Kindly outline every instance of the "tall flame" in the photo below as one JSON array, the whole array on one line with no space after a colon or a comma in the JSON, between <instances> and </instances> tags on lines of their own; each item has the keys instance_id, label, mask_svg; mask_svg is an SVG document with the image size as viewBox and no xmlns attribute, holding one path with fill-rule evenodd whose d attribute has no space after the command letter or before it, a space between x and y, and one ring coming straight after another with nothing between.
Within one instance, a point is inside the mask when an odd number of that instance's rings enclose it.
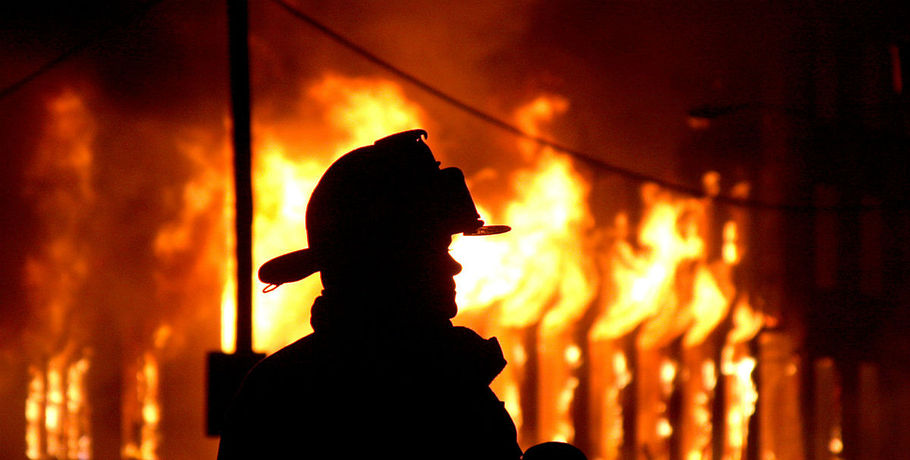
<instances>
[{"instance_id":1,"label":"tall flame","mask_svg":"<svg viewBox=\"0 0 910 460\"><path fill-rule=\"evenodd\" d=\"M67 90L48 104L50 119L28 173L28 193L33 196L47 233L45 246L27 258L25 272L30 298L39 319L33 353L38 358L29 366L30 380L26 408L26 433L27 455L31 458L85 458L91 449L88 405L85 388L85 376L90 366L84 339L71 327L76 297L88 274L88 256L81 238L89 208L95 199L91 178L94 153L92 149L95 133L94 121L80 97L73 92Z\"/></svg>"},{"instance_id":2,"label":"tall flame","mask_svg":"<svg viewBox=\"0 0 910 460\"><path fill-rule=\"evenodd\" d=\"M513 365L493 385L503 398L521 432L524 444L539 439L567 441L574 437L574 429L570 419L570 410L579 379L574 375L582 360L582 350L574 339L572 326L589 305L594 294L590 263L585 245L594 223L587 206L590 185L575 170L567 156L529 142L521 142L517 147L530 166L515 172L512 182L514 197L510 199L501 217L483 214L493 220L508 222L513 228L513 232L501 238L480 239L467 237L455 240L452 252L465 268L457 277L459 307L467 324L491 330L501 336L507 360ZM541 125L568 109L568 102L558 97L540 97L518 109L515 117L522 129L539 134ZM519 401L520 392L516 391L528 377L526 365L529 355L540 364L537 375L540 390L536 401ZM535 432L523 431L522 406L537 406ZM537 348L529 351L525 329L539 324ZM488 313L486 319L475 324L468 318L494 306L495 310Z\"/></svg>"}]
</instances>

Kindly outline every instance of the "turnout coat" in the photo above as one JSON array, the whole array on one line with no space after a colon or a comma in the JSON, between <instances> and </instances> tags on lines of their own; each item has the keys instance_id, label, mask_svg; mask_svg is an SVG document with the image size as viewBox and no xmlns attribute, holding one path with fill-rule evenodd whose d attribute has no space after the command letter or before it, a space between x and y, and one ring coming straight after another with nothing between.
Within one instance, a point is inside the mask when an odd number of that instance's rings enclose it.
<instances>
[{"instance_id":1,"label":"turnout coat","mask_svg":"<svg viewBox=\"0 0 910 460\"><path fill-rule=\"evenodd\" d=\"M313 333L284 348L257 364L246 378L227 415L219 449L218 460L283 458L288 459L400 458L411 459L517 459L521 456L512 419L488 386L506 364L496 338L484 339L470 329L452 326L448 320L432 320L391 308L365 308L332 301L323 295L312 307Z\"/></svg>"}]
</instances>

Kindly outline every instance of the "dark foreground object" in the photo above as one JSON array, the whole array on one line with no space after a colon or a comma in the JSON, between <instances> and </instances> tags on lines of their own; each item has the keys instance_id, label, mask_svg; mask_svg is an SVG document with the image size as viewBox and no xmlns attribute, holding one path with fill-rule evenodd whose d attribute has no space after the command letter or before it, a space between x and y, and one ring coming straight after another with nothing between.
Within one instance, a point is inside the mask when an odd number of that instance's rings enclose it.
<instances>
[{"instance_id":1,"label":"dark foreground object","mask_svg":"<svg viewBox=\"0 0 910 460\"><path fill-rule=\"evenodd\" d=\"M533 446L527 450L521 460L588 460L583 452L570 444L559 442L547 442Z\"/></svg>"},{"instance_id":2,"label":"dark foreground object","mask_svg":"<svg viewBox=\"0 0 910 460\"><path fill-rule=\"evenodd\" d=\"M337 458L469 459L518 459L521 453L516 441L515 427L502 405L487 385L503 365L498 343L483 339L472 331L443 323L435 326L405 321L395 324L380 322L384 327L374 328L375 322L357 315L356 320L337 313L345 307L323 305L325 298L316 304L314 316L328 315L316 321L316 332L283 349L260 363L248 377L225 427L219 454L220 459Z\"/></svg>"}]
</instances>

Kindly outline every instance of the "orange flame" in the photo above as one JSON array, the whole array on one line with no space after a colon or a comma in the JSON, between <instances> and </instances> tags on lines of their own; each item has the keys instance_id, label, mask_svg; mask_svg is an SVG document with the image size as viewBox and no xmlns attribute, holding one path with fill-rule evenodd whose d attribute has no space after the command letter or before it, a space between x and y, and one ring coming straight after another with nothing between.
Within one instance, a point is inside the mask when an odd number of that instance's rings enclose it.
<instances>
[{"instance_id":1,"label":"orange flame","mask_svg":"<svg viewBox=\"0 0 910 460\"><path fill-rule=\"evenodd\" d=\"M41 340L34 353L41 358L29 366L30 378L26 403L26 454L31 458L84 458L90 453L91 443L88 407L85 393L85 375L91 365L79 338L70 326L76 295L88 275L88 260L86 248L81 236L88 209L94 203L95 195L91 180L94 157L92 146L95 136L95 122L81 98L72 91L65 91L47 105L50 119L27 173L27 193L34 197L36 207L45 225L47 243L26 259L25 275L33 311L37 312L39 331L33 331Z\"/></svg>"},{"instance_id":2,"label":"orange flame","mask_svg":"<svg viewBox=\"0 0 910 460\"><path fill-rule=\"evenodd\" d=\"M498 324L507 327L524 327L544 318L544 327L550 329L572 323L594 296L584 256L586 235L593 225L593 220L587 210L588 184L574 169L569 158L548 148L540 148L535 144L524 142L520 145L522 154L534 163L530 168L518 171L513 177L512 187L516 195L510 200L501 217L490 214L482 202L478 205L487 220L507 222L514 228L509 235L498 238L459 238L452 245L452 254L465 268L456 278L458 289L457 301L461 311L481 310L499 302ZM522 128L532 133L539 133L539 124L566 110L568 104L563 98L541 97L518 110L516 117Z\"/></svg>"},{"instance_id":3,"label":"orange flame","mask_svg":"<svg viewBox=\"0 0 910 460\"><path fill-rule=\"evenodd\" d=\"M138 362L138 367L135 373L135 403L138 403L138 420L134 421L138 429L130 430L126 433L127 440L122 447L122 454L124 458L147 460L157 460L160 440L160 433L161 409L159 401L159 367L158 360L153 351L147 351Z\"/></svg>"},{"instance_id":4,"label":"orange flame","mask_svg":"<svg viewBox=\"0 0 910 460\"><path fill-rule=\"evenodd\" d=\"M498 239L459 238L453 243L452 255L463 264L465 270L456 277L458 288L457 300L462 318L496 306L491 318L505 346L505 354L512 367L498 378L494 386L503 398L521 432L520 395L514 390L522 379L527 355L521 334L515 331L540 322L539 339L539 395L536 404L540 411L536 437L541 440L572 440L575 430L569 418L569 412L579 380L573 374L582 360L582 351L568 332L591 302L595 293L586 243L593 224L587 205L590 186L574 169L568 157L529 142L521 142L518 146L523 156L532 165L515 173L511 182L515 195L507 203L502 218L483 212L491 220L507 222L513 227L512 233ZM568 109L568 102L558 97L539 97L517 111L516 118L521 128L531 133L540 133L539 126ZM537 440L522 440L528 444Z\"/></svg>"}]
</instances>

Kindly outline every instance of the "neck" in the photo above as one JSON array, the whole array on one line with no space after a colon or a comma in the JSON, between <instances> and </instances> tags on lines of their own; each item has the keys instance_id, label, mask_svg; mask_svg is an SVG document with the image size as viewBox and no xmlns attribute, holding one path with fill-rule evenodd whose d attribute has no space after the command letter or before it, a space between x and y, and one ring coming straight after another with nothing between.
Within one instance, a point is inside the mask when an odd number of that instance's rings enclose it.
<instances>
[{"instance_id":1,"label":"neck","mask_svg":"<svg viewBox=\"0 0 910 460\"><path fill-rule=\"evenodd\" d=\"M315 303L312 310L311 321L315 330L373 328L377 328L400 331L416 330L432 330L436 328L451 326L451 321L427 305L416 305L404 296L398 293L386 291L355 289L346 290L336 289L325 289Z\"/></svg>"}]
</instances>

